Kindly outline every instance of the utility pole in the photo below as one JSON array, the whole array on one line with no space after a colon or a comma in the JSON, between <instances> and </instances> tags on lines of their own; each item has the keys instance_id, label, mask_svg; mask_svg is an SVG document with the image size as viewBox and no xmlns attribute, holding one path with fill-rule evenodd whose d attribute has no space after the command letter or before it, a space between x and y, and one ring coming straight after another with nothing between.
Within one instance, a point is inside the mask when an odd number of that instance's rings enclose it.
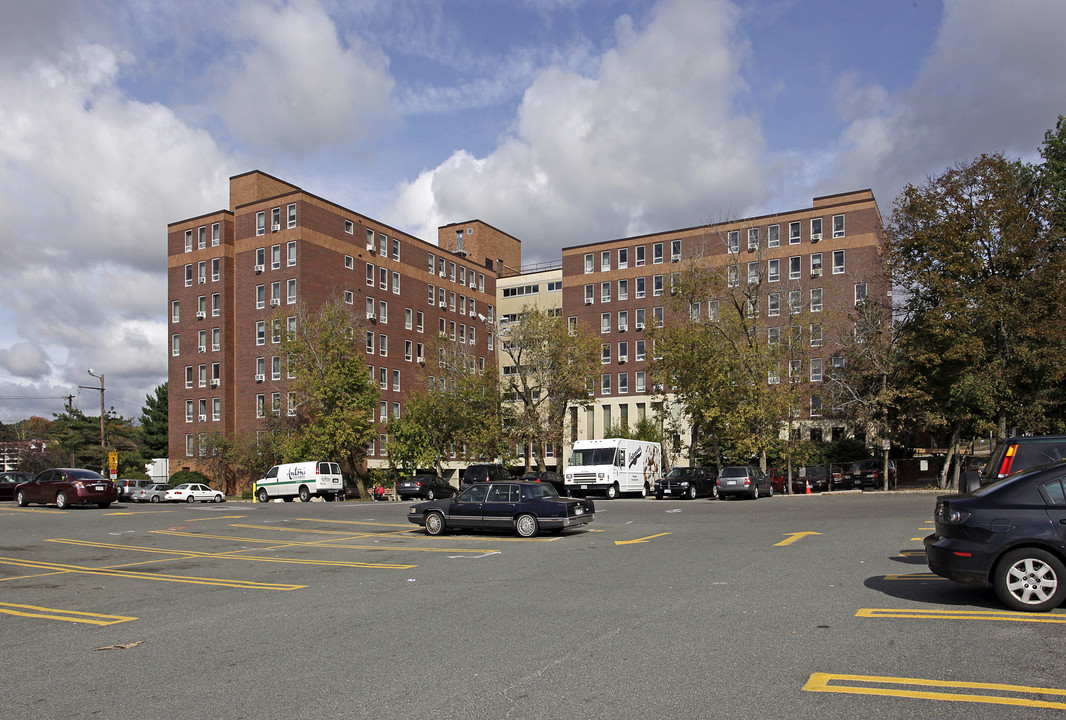
<instances>
[{"instance_id":1,"label":"utility pole","mask_svg":"<svg viewBox=\"0 0 1066 720\"><path fill-rule=\"evenodd\" d=\"M100 431L101 463L101 474L106 476L106 464L107 460L105 440L105 377L103 373L97 375L92 368L88 368L88 374L98 379L100 383L99 388L88 386L78 386L85 389L99 390L100 394L100 415L99 419Z\"/></svg>"}]
</instances>

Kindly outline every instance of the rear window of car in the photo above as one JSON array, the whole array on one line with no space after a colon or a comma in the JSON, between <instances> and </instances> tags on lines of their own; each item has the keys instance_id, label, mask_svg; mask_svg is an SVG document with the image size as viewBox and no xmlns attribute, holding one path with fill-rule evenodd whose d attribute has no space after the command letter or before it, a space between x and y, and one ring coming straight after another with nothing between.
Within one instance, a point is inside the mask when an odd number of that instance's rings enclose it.
<instances>
[{"instance_id":1,"label":"rear window of car","mask_svg":"<svg viewBox=\"0 0 1066 720\"><path fill-rule=\"evenodd\" d=\"M722 472L722 477L743 477L748 475L748 470L744 467L725 467Z\"/></svg>"},{"instance_id":2,"label":"rear window of car","mask_svg":"<svg viewBox=\"0 0 1066 720\"><path fill-rule=\"evenodd\" d=\"M73 477L81 479L104 479L102 476L95 472L87 470L77 469L69 471L68 474Z\"/></svg>"}]
</instances>

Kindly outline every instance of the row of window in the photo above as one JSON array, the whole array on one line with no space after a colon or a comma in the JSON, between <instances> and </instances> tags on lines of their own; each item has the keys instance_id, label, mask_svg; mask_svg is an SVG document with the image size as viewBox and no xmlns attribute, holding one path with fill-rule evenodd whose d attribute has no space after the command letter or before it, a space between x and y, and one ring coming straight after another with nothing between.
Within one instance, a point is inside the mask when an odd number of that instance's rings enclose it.
<instances>
[{"instance_id":1,"label":"row of window","mask_svg":"<svg viewBox=\"0 0 1066 720\"><path fill-rule=\"evenodd\" d=\"M539 294L540 290L540 284L530 284L522 286L508 287L502 289L502 294L503 298L518 297L529 295ZM562 281L549 281L546 284L546 292L554 292L562 290Z\"/></svg>"},{"instance_id":2,"label":"row of window","mask_svg":"<svg viewBox=\"0 0 1066 720\"><path fill-rule=\"evenodd\" d=\"M200 250L205 249L208 245L208 226L204 225L194 229L187 229L185 232L184 252L188 253L193 251L195 241L195 248ZM210 245L213 247L220 245L220 222L211 223L210 230Z\"/></svg>"},{"instance_id":3,"label":"row of window","mask_svg":"<svg viewBox=\"0 0 1066 720\"><path fill-rule=\"evenodd\" d=\"M185 366L185 389L193 389L198 377L199 387L203 388L207 387L209 381L207 364L200 364L195 373L192 365ZM220 363L215 362L210 364L210 383L211 387L218 387L221 381L220 374Z\"/></svg>"},{"instance_id":4,"label":"row of window","mask_svg":"<svg viewBox=\"0 0 1066 720\"><path fill-rule=\"evenodd\" d=\"M467 286L471 289L476 289L480 292L485 292L485 275L472 269L468 269L464 266L448 260L444 257L437 257L432 253L428 253L428 260L427 269L430 274L436 274L442 279L447 279L462 286Z\"/></svg>"},{"instance_id":5,"label":"row of window","mask_svg":"<svg viewBox=\"0 0 1066 720\"><path fill-rule=\"evenodd\" d=\"M270 307L279 307L282 303L281 281L273 281L270 286L270 292L269 303ZM295 304L297 299L296 290L296 284L297 282L295 278L289 278L286 282L285 304L290 305ZM256 309L263 309L267 307L267 296L265 284L258 284L255 289L255 305Z\"/></svg>"},{"instance_id":6,"label":"row of window","mask_svg":"<svg viewBox=\"0 0 1066 720\"><path fill-rule=\"evenodd\" d=\"M400 261L400 240L395 237L391 239L384 233L378 233L375 241L375 231L370 228L366 228L366 250L371 253L377 254L380 258L389 258L391 249L391 259L395 261ZM346 219L344 222L344 230L346 234L354 235L355 231L355 222Z\"/></svg>"},{"instance_id":7,"label":"row of window","mask_svg":"<svg viewBox=\"0 0 1066 720\"><path fill-rule=\"evenodd\" d=\"M255 249L254 262L254 269L257 275L267 270L266 261L266 255L268 248L264 247L260 247ZM270 270L279 270L282 266L282 247L279 243L269 247L270 257ZM297 263L297 245L296 241L290 241L285 244L285 265L288 267L294 267Z\"/></svg>"},{"instance_id":8,"label":"row of window","mask_svg":"<svg viewBox=\"0 0 1066 720\"><path fill-rule=\"evenodd\" d=\"M766 227L766 247L771 248L781 247L780 224L771 224ZM817 242L823 239L823 218L817 217L809 219L809 232L808 239L812 242ZM747 251L753 252L759 249L761 245L760 230L759 226L746 229ZM832 238L845 238L845 214L832 215ZM788 244L793 245L802 243L801 230L801 221L790 221L788 225ZM726 239L727 253L740 253L740 230L732 230L727 232Z\"/></svg>"},{"instance_id":9,"label":"row of window","mask_svg":"<svg viewBox=\"0 0 1066 720\"><path fill-rule=\"evenodd\" d=\"M788 280L799 280L803 277L802 256L793 256L786 259L787 276ZM779 282L782 278L781 259L771 259L766 262L765 281L770 282ZM813 253L808 256L809 274L811 278L820 278L823 273L823 253ZM756 284L763 281L761 262L753 261L746 264L747 284ZM846 270L846 250L835 250L831 254L833 275L844 274ZM727 283L731 288L739 285L740 268L739 264L732 264L727 267Z\"/></svg>"},{"instance_id":10,"label":"row of window","mask_svg":"<svg viewBox=\"0 0 1066 720\"><path fill-rule=\"evenodd\" d=\"M210 347L208 344L208 329L202 329L197 332L197 352L201 353L212 352L217 352L221 350L221 337L220 328L216 327L210 329ZM174 333L172 336L172 355L175 357L180 356L180 334Z\"/></svg>"},{"instance_id":11,"label":"row of window","mask_svg":"<svg viewBox=\"0 0 1066 720\"><path fill-rule=\"evenodd\" d=\"M271 232L277 232L281 230L282 212L281 206L270 209L270 216L271 220L270 227ZM266 232L266 211L258 211L255 216L256 228L256 236L263 236ZM286 206L287 229L291 229L296 227L296 203L291 203Z\"/></svg>"},{"instance_id":12,"label":"row of window","mask_svg":"<svg viewBox=\"0 0 1066 720\"><path fill-rule=\"evenodd\" d=\"M208 421L208 398L201 398L197 401L191 400L186 400L185 407L185 423L191 423L196 421L203 422ZM221 421L221 398L211 398L211 421L216 422Z\"/></svg>"},{"instance_id":13,"label":"row of window","mask_svg":"<svg viewBox=\"0 0 1066 720\"><path fill-rule=\"evenodd\" d=\"M208 296L202 295L197 298L197 308L196 315L197 319L205 319L208 315ZM220 293L213 293L210 297L210 313L211 317L219 317L221 313L221 298ZM180 301L174 300L171 304L171 311L172 323L179 323L181 314L180 309Z\"/></svg>"}]
</instances>

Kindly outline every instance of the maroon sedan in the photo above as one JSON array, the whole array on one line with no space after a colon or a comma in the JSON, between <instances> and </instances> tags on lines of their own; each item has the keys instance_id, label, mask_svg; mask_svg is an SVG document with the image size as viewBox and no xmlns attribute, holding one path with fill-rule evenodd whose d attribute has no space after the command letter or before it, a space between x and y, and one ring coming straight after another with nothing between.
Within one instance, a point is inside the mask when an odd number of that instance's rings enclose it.
<instances>
[{"instance_id":1,"label":"maroon sedan","mask_svg":"<svg viewBox=\"0 0 1066 720\"><path fill-rule=\"evenodd\" d=\"M44 471L31 480L17 485L15 489L15 499L18 506L24 507L32 503L46 504L55 503L61 510L75 504L96 504L102 509L110 506L118 498L118 490L114 483L94 471L83 469L59 468Z\"/></svg>"}]
</instances>

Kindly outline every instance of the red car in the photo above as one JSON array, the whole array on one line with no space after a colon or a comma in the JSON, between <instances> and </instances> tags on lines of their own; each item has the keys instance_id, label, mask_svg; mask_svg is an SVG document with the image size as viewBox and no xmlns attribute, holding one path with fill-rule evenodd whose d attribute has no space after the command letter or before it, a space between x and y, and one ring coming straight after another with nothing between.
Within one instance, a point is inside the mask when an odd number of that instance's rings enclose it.
<instances>
[{"instance_id":1,"label":"red car","mask_svg":"<svg viewBox=\"0 0 1066 720\"><path fill-rule=\"evenodd\" d=\"M25 507L31 503L46 504L55 503L59 509L65 509L74 504L96 504L102 509L108 507L117 500L118 490L114 483L93 471L84 469L67 468L47 469L31 480L17 485L15 489L15 499L18 506Z\"/></svg>"}]
</instances>

